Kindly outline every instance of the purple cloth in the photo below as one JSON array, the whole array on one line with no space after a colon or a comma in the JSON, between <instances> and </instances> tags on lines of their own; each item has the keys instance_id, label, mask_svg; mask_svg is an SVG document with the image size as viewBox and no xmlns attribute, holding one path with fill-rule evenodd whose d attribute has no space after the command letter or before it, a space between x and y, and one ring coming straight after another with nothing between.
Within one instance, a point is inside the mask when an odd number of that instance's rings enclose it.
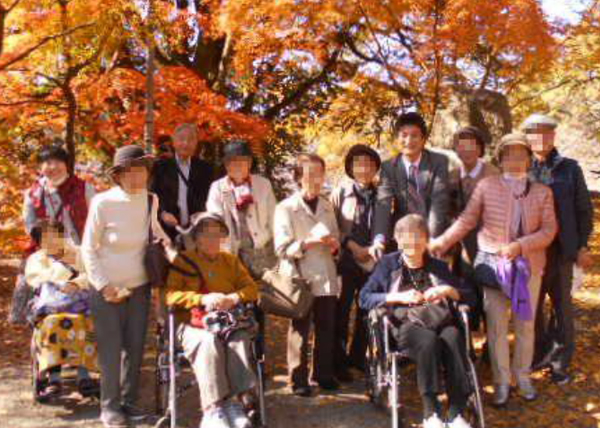
<instances>
[{"instance_id":1,"label":"purple cloth","mask_svg":"<svg viewBox=\"0 0 600 428\"><path fill-rule=\"evenodd\" d=\"M496 276L502 290L507 297L511 299L512 310L520 321L529 321L533 320L533 313L531 305L531 298L528 285L531 277L531 269L529 261L520 255L515 260L511 261L503 257L499 258L496 267Z\"/></svg>"}]
</instances>

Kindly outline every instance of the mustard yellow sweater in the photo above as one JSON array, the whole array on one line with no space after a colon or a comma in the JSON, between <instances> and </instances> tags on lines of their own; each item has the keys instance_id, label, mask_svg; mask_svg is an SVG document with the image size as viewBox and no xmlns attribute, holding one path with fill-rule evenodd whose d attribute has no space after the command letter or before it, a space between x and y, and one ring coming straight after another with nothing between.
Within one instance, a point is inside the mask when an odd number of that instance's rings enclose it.
<instances>
[{"instance_id":1,"label":"mustard yellow sweater","mask_svg":"<svg viewBox=\"0 0 600 428\"><path fill-rule=\"evenodd\" d=\"M219 253L215 260L209 260L195 251L188 251L183 254L193 261L199 267L206 282L207 292L218 292L226 294L237 293L244 302L256 301L258 296L258 287L246 268L237 256L223 252ZM173 268L168 275L166 295L167 305L176 307L180 309L189 309L199 306L203 295L200 291L198 278L184 275ZM190 265L184 261L182 257L177 257L173 265L190 273L194 272Z\"/></svg>"}]
</instances>

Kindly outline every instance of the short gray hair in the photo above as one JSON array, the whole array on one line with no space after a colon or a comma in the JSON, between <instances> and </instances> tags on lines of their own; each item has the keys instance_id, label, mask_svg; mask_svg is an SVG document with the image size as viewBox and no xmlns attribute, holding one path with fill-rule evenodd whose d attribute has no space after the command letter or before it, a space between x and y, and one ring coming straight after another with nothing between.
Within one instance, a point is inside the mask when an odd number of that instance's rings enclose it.
<instances>
[{"instance_id":1,"label":"short gray hair","mask_svg":"<svg viewBox=\"0 0 600 428\"><path fill-rule=\"evenodd\" d=\"M185 131L189 131L194 133L197 139L198 137L198 132L197 125L192 123L184 123L179 125L175 128L175 129L173 133L173 137L175 137L179 134Z\"/></svg>"},{"instance_id":2,"label":"short gray hair","mask_svg":"<svg viewBox=\"0 0 600 428\"><path fill-rule=\"evenodd\" d=\"M398 242L401 235L411 230L415 230L416 229L424 233L429 237L430 234L427 222L424 217L418 214L408 214L397 221L397 222L394 228L394 237Z\"/></svg>"}]
</instances>

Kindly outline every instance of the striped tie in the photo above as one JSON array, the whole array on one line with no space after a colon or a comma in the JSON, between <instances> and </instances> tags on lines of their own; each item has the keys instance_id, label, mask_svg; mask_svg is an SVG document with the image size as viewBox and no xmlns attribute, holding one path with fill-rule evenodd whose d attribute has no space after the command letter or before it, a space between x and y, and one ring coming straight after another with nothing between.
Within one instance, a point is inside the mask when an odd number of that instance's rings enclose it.
<instances>
[{"instance_id":1,"label":"striped tie","mask_svg":"<svg viewBox=\"0 0 600 428\"><path fill-rule=\"evenodd\" d=\"M417 173L417 169L415 165L411 164L409 167L408 188L408 194L407 201L408 209L409 213L414 214L419 214L426 217L426 211L425 202L421 194L418 181Z\"/></svg>"}]
</instances>

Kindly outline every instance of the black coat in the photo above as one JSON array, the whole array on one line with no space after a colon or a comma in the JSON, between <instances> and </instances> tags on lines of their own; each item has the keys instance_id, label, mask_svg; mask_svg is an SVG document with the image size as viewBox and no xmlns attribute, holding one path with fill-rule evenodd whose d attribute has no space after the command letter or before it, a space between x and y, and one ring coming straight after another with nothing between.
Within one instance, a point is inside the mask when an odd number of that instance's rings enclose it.
<instances>
[{"instance_id":1,"label":"black coat","mask_svg":"<svg viewBox=\"0 0 600 428\"><path fill-rule=\"evenodd\" d=\"M179 180L177 165L175 158L159 160L154 166L151 184L151 191L157 194L160 202L160 214L166 212L174 215L180 221L180 212L178 204ZM187 200L189 215L191 216L196 213L205 211L206 203L210 186L214 179L212 166L208 163L194 156L191 160ZM176 232L174 228L166 226L161 219L161 223L166 232L174 239Z\"/></svg>"},{"instance_id":2,"label":"black coat","mask_svg":"<svg viewBox=\"0 0 600 428\"><path fill-rule=\"evenodd\" d=\"M594 213L591 198L582 170L577 161L569 158L562 158L552 171L552 181L550 186L553 191L559 229L557 237L562 255L567 260L576 261L579 250L583 247L587 247L589 238L593 230L593 223Z\"/></svg>"},{"instance_id":3,"label":"black coat","mask_svg":"<svg viewBox=\"0 0 600 428\"><path fill-rule=\"evenodd\" d=\"M369 279L362 289L359 296L359 306L364 310L370 310L378 307L384 305L387 293L389 293L392 285L392 274L400 268L400 259L401 255L400 251L384 255L375 268ZM441 260L428 257L425 266L425 270L431 274L433 285L447 285L451 286L459 291L461 298L461 302L470 306L475 306L475 300L474 289L470 283L453 275L449 269L447 264Z\"/></svg>"}]
</instances>

